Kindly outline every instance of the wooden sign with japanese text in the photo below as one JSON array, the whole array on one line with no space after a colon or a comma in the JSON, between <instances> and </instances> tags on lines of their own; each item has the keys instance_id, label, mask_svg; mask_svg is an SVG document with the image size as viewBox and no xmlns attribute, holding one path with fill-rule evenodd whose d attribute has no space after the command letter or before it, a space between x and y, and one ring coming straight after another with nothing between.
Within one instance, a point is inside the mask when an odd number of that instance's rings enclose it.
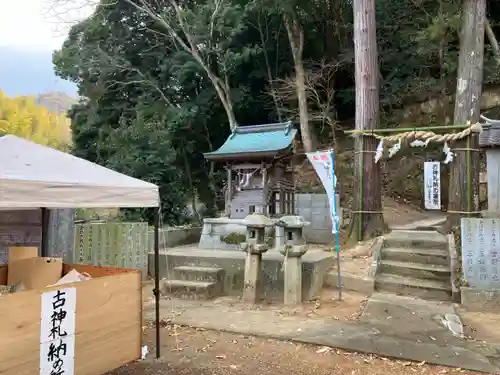
<instances>
[{"instance_id":1,"label":"wooden sign with japanese text","mask_svg":"<svg viewBox=\"0 0 500 375\"><path fill-rule=\"evenodd\" d=\"M424 162L424 195L425 209L432 210L441 210L441 197L440 174L440 162Z\"/></svg>"}]
</instances>

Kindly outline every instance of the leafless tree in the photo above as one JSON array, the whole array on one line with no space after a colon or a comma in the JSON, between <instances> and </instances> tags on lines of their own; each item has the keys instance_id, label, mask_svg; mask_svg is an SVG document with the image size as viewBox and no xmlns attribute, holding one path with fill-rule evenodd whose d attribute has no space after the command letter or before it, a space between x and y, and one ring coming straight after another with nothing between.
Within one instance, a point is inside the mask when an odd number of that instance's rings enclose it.
<instances>
[{"instance_id":1,"label":"leafless tree","mask_svg":"<svg viewBox=\"0 0 500 375\"><path fill-rule=\"evenodd\" d=\"M307 101L307 109L309 121L319 123L330 128L333 146L336 148L336 139L335 135L336 131L337 120L335 104L335 76L338 70L342 66L342 62L330 62L324 60L320 62L313 64L310 69L305 70L304 79L304 85ZM282 112L288 114L289 118L300 118L300 110L297 104L298 102L296 75L288 78L275 80L273 85L275 92L273 93L279 101Z\"/></svg>"},{"instance_id":2,"label":"leafless tree","mask_svg":"<svg viewBox=\"0 0 500 375\"><path fill-rule=\"evenodd\" d=\"M211 11L210 17L202 36L198 34L195 26L190 23L180 3L176 0L108 0L109 3L92 0L78 0L86 3L88 7L99 3L101 7L114 6L120 1L125 2L154 21L159 26L159 30L149 30L169 40L173 40L179 47L190 55L205 72L217 93L226 113L231 131L238 125L235 115L231 98L231 89L228 76L229 71L227 66L226 51L220 50L215 32L217 23L221 21L227 0L211 0L209 3ZM64 11L70 7L68 0L52 0L51 11L63 19ZM160 14L157 9L163 9Z\"/></svg>"}]
</instances>

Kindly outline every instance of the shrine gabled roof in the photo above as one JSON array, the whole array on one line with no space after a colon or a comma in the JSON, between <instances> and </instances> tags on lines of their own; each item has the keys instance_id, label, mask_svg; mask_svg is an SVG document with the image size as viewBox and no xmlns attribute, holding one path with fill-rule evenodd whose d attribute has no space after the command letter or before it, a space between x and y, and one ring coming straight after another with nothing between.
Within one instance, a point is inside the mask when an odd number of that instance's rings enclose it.
<instances>
[{"instance_id":1,"label":"shrine gabled roof","mask_svg":"<svg viewBox=\"0 0 500 375\"><path fill-rule=\"evenodd\" d=\"M203 154L207 160L226 160L235 159L243 157L272 157L290 148L297 133L291 121L288 122L269 124L245 126L238 126L232 133L221 147L215 151Z\"/></svg>"},{"instance_id":2,"label":"shrine gabled roof","mask_svg":"<svg viewBox=\"0 0 500 375\"><path fill-rule=\"evenodd\" d=\"M479 135L479 146L486 148L490 147L491 148L500 148L500 122L498 121L494 123L483 124L481 133Z\"/></svg>"}]
</instances>

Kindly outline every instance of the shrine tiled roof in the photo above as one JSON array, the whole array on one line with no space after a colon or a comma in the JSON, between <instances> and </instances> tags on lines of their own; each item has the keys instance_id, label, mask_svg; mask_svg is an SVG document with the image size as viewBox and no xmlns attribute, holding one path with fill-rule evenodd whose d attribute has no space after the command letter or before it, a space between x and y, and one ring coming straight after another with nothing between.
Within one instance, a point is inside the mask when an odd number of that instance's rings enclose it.
<instances>
[{"instance_id":1,"label":"shrine tiled roof","mask_svg":"<svg viewBox=\"0 0 500 375\"><path fill-rule=\"evenodd\" d=\"M250 156L257 157L271 157L289 149L293 143L294 138L296 137L297 131L291 122L280 123L245 126L238 126L232 133L221 147L215 151L203 154L207 160L219 160L246 157Z\"/></svg>"}]
</instances>

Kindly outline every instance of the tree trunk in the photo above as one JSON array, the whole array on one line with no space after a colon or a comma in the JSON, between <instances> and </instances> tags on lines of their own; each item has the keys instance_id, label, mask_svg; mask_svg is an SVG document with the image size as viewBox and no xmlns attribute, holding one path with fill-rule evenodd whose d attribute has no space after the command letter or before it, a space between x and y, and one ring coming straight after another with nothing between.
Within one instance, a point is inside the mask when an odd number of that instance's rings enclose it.
<instances>
[{"instance_id":1,"label":"tree trunk","mask_svg":"<svg viewBox=\"0 0 500 375\"><path fill-rule=\"evenodd\" d=\"M262 25L260 21L260 14L257 20L258 25L257 27L259 34L265 62L267 75L268 77L268 81L270 88L270 93L272 97L276 112L277 117L279 122L282 122L281 112L273 80L272 72L266 46L267 38L267 34L265 37ZM276 42L279 43L279 37Z\"/></svg>"},{"instance_id":2,"label":"tree trunk","mask_svg":"<svg viewBox=\"0 0 500 375\"><path fill-rule=\"evenodd\" d=\"M292 15L285 13L284 18L284 22L287 32L294 61L294 65L296 77L296 88L299 111L300 131L303 145L305 153L314 151L314 145L313 136L309 126L308 109L305 76L303 61L303 53L304 33L301 25L300 25L296 15Z\"/></svg>"},{"instance_id":3,"label":"tree trunk","mask_svg":"<svg viewBox=\"0 0 500 375\"><path fill-rule=\"evenodd\" d=\"M353 4L354 16L355 77L356 101L356 111L355 115L356 129L363 130L377 129L379 119L379 79L378 58L376 36L375 0L354 0ZM358 136L355 141L355 183L353 212L349 234L350 239L362 240L384 232L385 226L382 210L380 171L380 164L374 162L374 156L378 141L373 137Z\"/></svg>"},{"instance_id":4,"label":"tree trunk","mask_svg":"<svg viewBox=\"0 0 500 375\"><path fill-rule=\"evenodd\" d=\"M480 111L480 99L482 91L484 47L486 0L465 0L463 8L463 20L455 103L454 124L473 124L479 121ZM450 166L450 177L447 230L460 224L460 217L465 216L470 216L469 212L479 212L479 196L478 192L479 180L479 152L473 151L478 148L477 134L468 139L455 142L453 148L456 155ZM473 150L464 150L465 148Z\"/></svg>"}]
</instances>

